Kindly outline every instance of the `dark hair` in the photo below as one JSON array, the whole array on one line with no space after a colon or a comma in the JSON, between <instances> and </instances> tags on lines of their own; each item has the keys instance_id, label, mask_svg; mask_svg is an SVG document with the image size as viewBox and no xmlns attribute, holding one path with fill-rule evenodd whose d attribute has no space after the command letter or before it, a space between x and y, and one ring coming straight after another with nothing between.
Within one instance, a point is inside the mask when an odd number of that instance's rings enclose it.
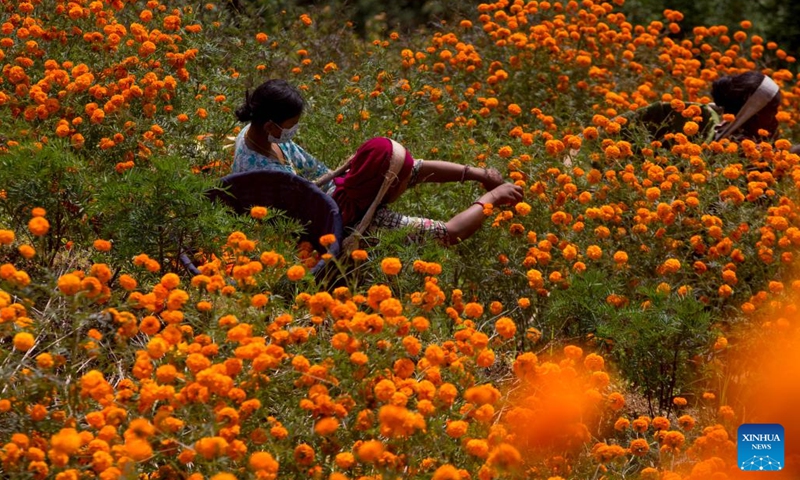
<instances>
[{"instance_id":1,"label":"dark hair","mask_svg":"<svg viewBox=\"0 0 800 480\"><path fill-rule=\"evenodd\" d=\"M736 115L741 109L750 96L756 91L761 84L765 76L764 74L754 71L749 71L738 75L722 77L713 82L711 92L715 104L723 108L724 112ZM773 100L776 104L780 102L780 94Z\"/></svg>"},{"instance_id":2,"label":"dark hair","mask_svg":"<svg viewBox=\"0 0 800 480\"><path fill-rule=\"evenodd\" d=\"M286 120L300 115L303 111L305 103L299 91L283 79L271 79L263 83L252 92L246 90L244 103L234 112L239 121L260 125L270 121L280 124Z\"/></svg>"}]
</instances>

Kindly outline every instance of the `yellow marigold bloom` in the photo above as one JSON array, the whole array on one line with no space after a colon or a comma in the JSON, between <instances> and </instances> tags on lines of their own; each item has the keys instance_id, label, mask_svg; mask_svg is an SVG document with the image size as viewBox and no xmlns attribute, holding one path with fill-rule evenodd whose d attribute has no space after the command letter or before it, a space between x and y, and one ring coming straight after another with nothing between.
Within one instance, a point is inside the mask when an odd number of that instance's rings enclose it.
<instances>
[{"instance_id":1,"label":"yellow marigold bloom","mask_svg":"<svg viewBox=\"0 0 800 480\"><path fill-rule=\"evenodd\" d=\"M47 234L49 230L50 226L49 222L43 217L34 217L28 222L28 227L31 233L36 236L42 236Z\"/></svg>"},{"instance_id":2,"label":"yellow marigold bloom","mask_svg":"<svg viewBox=\"0 0 800 480\"><path fill-rule=\"evenodd\" d=\"M399 259L394 257L390 257L382 260L381 265L382 271L387 275L397 275L401 271L402 265Z\"/></svg>"},{"instance_id":3,"label":"yellow marigold bloom","mask_svg":"<svg viewBox=\"0 0 800 480\"><path fill-rule=\"evenodd\" d=\"M262 219L266 217L268 213L268 209L262 206L253 206L250 211L251 218L252 217L256 219Z\"/></svg>"},{"instance_id":4,"label":"yellow marigold bloom","mask_svg":"<svg viewBox=\"0 0 800 480\"><path fill-rule=\"evenodd\" d=\"M288 279L292 281L297 281L303 278L306 272L304 267L300 265L294 265L287 270L286 274Z\"/></svg>"},{"instance_id":5,"label":"yellow marigold bloom","mask_svg":"<svg viewBox=\"0 0 800 480\"><path fill-rule=\"evenodd\" d=\"M14 336L13 341L14 348L20 351L27 351L31 349L34 345L35 339L33 335L27 332L19 332Z\"/></svg>"}]
</instances>

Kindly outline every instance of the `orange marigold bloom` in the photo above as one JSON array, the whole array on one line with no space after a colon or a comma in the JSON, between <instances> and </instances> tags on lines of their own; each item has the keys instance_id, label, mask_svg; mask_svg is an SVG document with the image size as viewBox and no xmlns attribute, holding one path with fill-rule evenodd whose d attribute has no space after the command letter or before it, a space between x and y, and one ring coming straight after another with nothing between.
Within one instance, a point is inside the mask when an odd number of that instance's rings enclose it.
<instances>
[{"instance_id":1,"label":"orange marigold bloom","mask_svg":"<svg viewBox=\"0 0 800 480\"><path fill-rule=\"evenodd\" d=\"M34 345L35 339L33 335L27 332L19 332L14 336L13 341L14 348L20 351L27 351L31 349Z\"/></svg>"},{"instance_id":2,"label":"orange marigold bloom","mask_svg":"<svg viewBox=\"0 0 800 480\"><path fill-rule=\"evenodd\" d=\"M328 436L334 433L338 429L339 425L339 420L335 417L326 417L321 419L315 424L314 431L319 435L324 436Z\"/></svg>"},{"instance_id":3,"label":"orange marigold bloom","mask_svg":"<svg viewBox=\"0 0 800 480\"><path fill-rule=\"evenodd\" d=\"M59 277L57 285L59 289L63 294L68 295L73 295L77 293L81 290L81 278L76 275L72 274L66 274Z\"/></svg>"},{"instance_id":4,"label":"orange marigold bloom","mask_svg":"<svg viewBox=\"0 0 800 480\"><path fill-rule=\"evenodd\" d=\"M102 239L98 239L93 242L93 247L97 250L102 252L106 252L110 251L112 247L111 242Z\"/></svg>"},{"instance_id":5,"label":"orange marigold bloom","mask_svg":"<svg viewBox=\"0 0 800 480\"><path fill-rule=\"evenodd\" d=\"M15 234L13 231L9 230L0 230L0 245L8 245L12 243L15 239Z\"/></svg>"},{"instance_id":6,"label":"orange marigold bloom","mask_svg":"<svg viewBox=\"0 0 800 480\"><path fill-rule=\"evenodd\" d=\"M636 439L631 442L629 448L632 454L636 456L644 456L648 453L650 449L649 445L645 439Z\"/></svg>"},{"instance_id":7,"label":"orange marigold bloom","mask_svg":"<svg viewBox=\"0 0 800 480\"><path fill-rule=\"evenodd\" d=\"M306 272L304 267L300 265L294 265L287 270L286 274L288 279L292 281L297 281L303 278Z\"/></svg>"},{"instance_id":8,"label":"orange marigold bloom","mask_svg":"<svg viewBox=\"0 0 800 480\"><path fill-rule=\"evenodd\" d=\"M36 251L32 246L28 245L22 245L18 247L19 254L20 253L25 259L30 259L34 257L36 253Z\"/></svg>"},{"instance_id":9,"label":"orange marigold bloom","mask_svg":"<svg viewBox=\"0 0 800 480\"><path fill-rule=\"evenodd\" d=\"M584 360L584 366L591 371L596 371L603 370L604 366L604 360L602 356L593 353L586 356Z\"/></svg>"},{"instance_id":10,"label":"orange marigold bloom","mask_svg":"<svg viewBox=\"0 0 800 480\"><path fill-rule=\"evenodd\" d=\"M670 421L666 418L661 416L658 416L652 419L652 425L655 430L665 430L669 429L670 425Z\"/></svg>"},{"instance_id":11,"label":"orange marigold bloom","mask_svg":"<svg viewBox=\"0 0 800 480\"><path fill-rule=\"evenodd\" d=\"M379 460L384 452L384 447L383 443L377 440L368 440L370 441L363 442L357 449L356 453L360 460L365 463L373 463Z\"/></svg>"},{"instance_id":12,"label":"orange marigold bloom","mask_svg":"<svg viewBox=\"0 0 800 480\"><path fill-rule=\"evenodd\" d=\"M328 234L321 236L319 240L320 244L324 247L328 247L336 242L336 238L335 235L331 234Z\"/></svg>"},{"instance_id":13,"label":"orange marigold bloom","mask_svg":"<svg viewBox=\"0 0 800 480\"><path fill-rule=\"evenodd\" d=\"M314 462L315 458L315 453L313 448L307 444L304 443L297 446L294 451L294 459L297 464L305 466L310 465Z\"/></svg>"},{"instance_id":14,"label":"orange marigold bloom","mask_svg":"<svg viewBox=\"0 0 800 480\"><path fill-rule=\"evenodd\" d=\"M495 322L495 328L500 336L507 340L513 338L515 334L517 329L516 325L512 319L507 317L502 317Z\"/></svg>"},{"instance_id":15,"label":"orange marigold bloom","mask_svg":"<svg viewBox=\"0 0 800 480\"><path fill-rule=\"evenodd\" d=\"M28 222L28 227L31 233L36 236L42 236L47 234L49 230L50 226L49 222L45 218L41 216L35 216Z\"/></svg>"},{"instance_id":16,"label":"orange marigold bloom","mask_svg":"<svg viewBox=\"0 0 800 480\"><path fill-rule=\"evenodd\" d=\"M687 136L691 136L695 135L698 131L700 126L696 123L692 121L689 121L684 124L683 131Z\"/></svg>"},{"instance_id":17,"label":"orange marigold bloom","mask_svg":"<svg viewBox=\"0 0 800 480\"><path fill-rule=\"evenodd\" d=\"M525 216L529 214L530 213L532 209L530 205L524 202L519 202L514 207L517 214L521 216Z\"/></svg>"},{"instance_id":18,"label":"orange marigold bloom","mask_svg":"<svg viewBox=\"0 0 800 480\"><path fill-rule=\"evenodd\" d=\"M396 275L401 271L402 265L399 259L394 257L390 257L382 260L381 265L382 271L387 275Z\"/></svg>"},{"instance_id":19,"label":"orange marigold bloom","mask_svg":"<svg viewBox=\"0 0 800 480\"><path fill-rule=\"evenodd\" d=\"M608 395L607 401L610 408L615 411L618 411L624 407L625 402L624 396L617 392L614 392Z\"/></svg>"},{"instance_id":20,"label":"orange marigold bloom","mask_svg":"<svg viewBox=\"0 0 800 480\"><path fill-rule=\"evenodd\" d=\"M433 475L432 480L462 480L461 472L454 466L450 464L445 464L436 470Z\"/></svg>"},{"instance_id":21,"label":"orange marigold bloom","mask_svg":"<svg viewBox=\"0 0 800 480\"><path fill-rule=\"evenodd\" d=\"M262 206L253 206L250 211L251 218L252 217L258 219L262 219L266 217L268 213L268 209Z\"/></svg>"}]
</instances>

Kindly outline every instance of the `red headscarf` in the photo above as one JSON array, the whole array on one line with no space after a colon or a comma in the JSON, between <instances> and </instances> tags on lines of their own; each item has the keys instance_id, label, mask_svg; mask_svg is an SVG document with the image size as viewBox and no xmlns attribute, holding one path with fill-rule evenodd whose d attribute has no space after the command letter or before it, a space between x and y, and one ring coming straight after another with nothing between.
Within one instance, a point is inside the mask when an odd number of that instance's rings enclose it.
<instances>
[{"instance_id":1,"label":"red headscarf","mask_svg":"<svg viewBox=\"0 0 800 480\"><path fill-rule=\"evenodd\" d=\"M334 180L336 187L332 195L339 207L345 226L351 226L360 221L375 199L383 184L385 176L389 168L393 147L390 139L381 137L368 140L360 146L354 156L346 173ZM407 149L403 166L398 177L401 181L409 175L414 161ZM396 188L401 182L397 182L392 188ZM391 195L392 189L386 194Z\"/></svg>"}]
</instances>

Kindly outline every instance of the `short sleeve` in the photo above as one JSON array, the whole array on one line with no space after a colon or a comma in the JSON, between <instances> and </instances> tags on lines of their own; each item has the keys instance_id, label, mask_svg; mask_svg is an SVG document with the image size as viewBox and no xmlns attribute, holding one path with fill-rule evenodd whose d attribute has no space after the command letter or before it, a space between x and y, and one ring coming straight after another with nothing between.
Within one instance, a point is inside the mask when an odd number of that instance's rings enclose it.
<instances>
[{"instance_id":1,"label":"short sleeve","mask_svg":"<svg viewBox=\"0 0 800 480\"><path fill-rule=\"evenodd\" d=\"M300 146L293 142L286 142L288 143L279 145L285 156L294 166L300 175L310 180L317 178L329 172L329 168Z\"/></svg>"},{"instance_id":2,"label":"short sleeve","mask_svg":"<svg viewBox=\"0 0 800 480\"><path fill-rule=\"evenodd\" d=\"M427 238L433 238L446 244L449 240L449 236L445 222L419 217L415 217L403 215L392 211L385 207L381 207L376 213L372 223L371 227L392 229L411 228Z\"/></svg>"}]
</instances>

